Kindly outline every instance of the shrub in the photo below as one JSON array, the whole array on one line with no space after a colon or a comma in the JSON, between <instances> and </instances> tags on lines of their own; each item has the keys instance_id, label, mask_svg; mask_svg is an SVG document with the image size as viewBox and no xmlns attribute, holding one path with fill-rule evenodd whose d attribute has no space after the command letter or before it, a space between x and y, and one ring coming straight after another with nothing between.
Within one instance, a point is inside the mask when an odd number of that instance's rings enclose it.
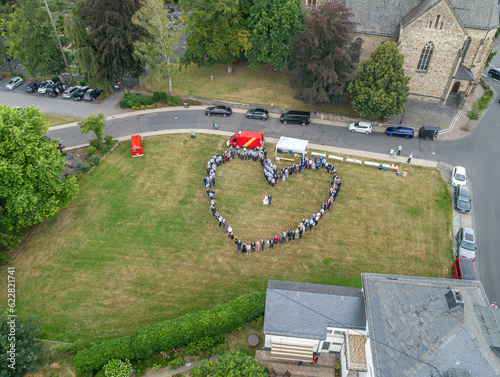
<instances>
[{"instance_id":1,"label":"shrub","mask_svg":"<svg viewBox=\"0 0 500 377\"><path fill-rule=\"evenodd\" d=\"M50 79L54 82L60 82L60 77L58 76L54 76Z\"/></svg>"},{"instance_id":2,"label":"shrub","mask_svg":"<svg viewBox=\"0 0 500 377\"><path fill-rule=\"evenodd\" d=\"M94 166L98 164L99 164L99 163L101 159L101 157L99 155L95 154L91 156L89 160L90 164Z\"/></svg>"},{"instance_id":3,"label":"shrub","mask_svg":"<svg viewBox=\"0 0 500 377\"><path fill-rule=\"evenodd\" d=\"M96 149L99 148L100 144L101 144L99 140L100 139L94 138L96 139L91 139L89 143L89 145L95 147Z\"/></svg>"},{"instance_id":4,"label":"shrub","mask_svg":"<svg viewBox=\"0 0 500 377\"><path fill-rule=\"evenodd\" d=\"M260 364L260 362L244 353L238 351L234 352L229 352L221 356L215 361L205 361L197 367L190 372L191 377L209 377L238 376L243 376L264 377L269 376L267 367Z\"/></svg>"},{"instance_id":5,"label":"shrub","mask_svg":"<svg viewBox=\"0 0 500 377\"><path fill-rule=\"evenodd\" d=\"M119 103L119 106L122 108L128 108L129 106L128 107L127 101L123 100L122 99Z\"/></svg>"},{"instance_id":6,"label":"shrub","mask_svg":"<svg viewBox=\"0 0 500 377\"><path fill-rule=\"evenodd\" d=\"M210 336L204 337L199 339L194 342L189 343L185 349L184 352L192 356L196 355L200 352L210 349L217 344L223 342L225 338L223 334L218 334L215 336Z\"/></svg>"},{"instance_id":7,"label":"shrub","mask_svg":"<svg viewBox=\"0 0 500 377\"><path fill-rule=\"evenodd\" d=\"M97 148L93 146L89 146L86 150L88 156L90 157L97 154Z\"/></svg>"},{"instance_id":8,"label":"shrub","mask_svg":"<svg viewBox=\"0 0 500 377\"><path fill-rule=\"evenodd\" d=\"M123 337L115 340L97 343L86 349L78 352L74 360L76 370L81 373L87 371L98 370L111 359L144 359L150 357L154 353L183 346L202 338L210 336L214 337L219 334L223 334L263 314L265 306L265 292L253 292L207 310L185 315L136 330L130 337Z\"/></svg>"},{"instance_id":9,"label":"shrub","mask_svg":"<svg viewBox=\"0 0 500 377\"><path fill-rule=\"evenodd\" d=\"M171 106L173 105L173 101L171 96L167 97L167 103L170 107Z\"/></svg>"},{"instance_id":10,"label":"shrub","mask_svg":"<svg viewBox=\"0 0 500 377\"><path fill-rule=\"evenodd\" d=\"M179 357L170 361L168 364L172 369L176 369L180 367L184 364L184 360L180 357Z\"/></svg>"},{"instance_id":11,"label":"shrub","mask_svg":"<svg viewBox=\"0 0 500 377\"><path fill-rule=\"evenodd\" d=\"M83 80L80 80L79 83L80 86L85 86L86 84L87 83Z\"/></svg>"},{"instance_id":12,"label":"shrub","mask_svg":"<svg viewBox=\"0 0 500 377\"><path fill-rule=\"evenodd\" d=\"M106 377L104 370L101 370L96 373L94 377Z\"/></svg>"},{"instance_id":13,"label":"shrub","mask_svg":"<svg viewBox=\"0 0 500 377\"><path fill-rule=\"evenodd\" d=\"M167 94L164 92L154 92L152 98L154 102L157 102L161 100L166 100L167 98Z\"/></svg>"},{"instance_id":14,"label":"shrub","mask_svg":"<svg viewBox=\"0 0 500 377\"><path fill-rule=\"evenodd\" d=\"M482 110L486 109L488 106L489 102L492 97L493 93L491 90L489 90L485 92L485 93L478 101L479 109Z\"/></svg>"},{"instance_id":15,"label":"shrub","mask_svg":"<svg viewBox=\"0 0 500 377\"><path fill-rule=\"evenodd\" d=\"M10 254L7 252L0 252L0 266L8 264L11 258Z\"/></svg>"},{"instance_id":16,"label":"shrub","mask_svg":"<svg viewBox=\"0 0 500 377\"><path fill-rule=\"evenodd\" d=\"M102 153L105 154L109 153L111 149L111 147L110 146L106 146L102 148Z\"/></svg>"},{"instance_id":17,"label":"shrub","mask_svg":"<svg viewBox=\"0 0 500 377\"><path fill-rule=\"evenodd\" d=\"M133 370L130 362L127 358L124 361L116 359L112 359L105 365L103 369L106 377L129 377L132 373Z\"/></svg>"},{"instance_id":18,"label":"shrub","mask_svg":"<svg viewBox=\"0 0 500 377\"><path fill-rule=\"evenodd\" d=\"M82 164L81 169L83 172L89 172L92 167L92 166L89 162L84 162L86 163Z\"/></svg>"},{"instance_id":19,"label":"shrub","mask_svg":"<svg viewBox=\"0 0 500 377\"><path fill-rule=\"evenodd\" d=\"M481 85L484 89L489 90L491 88L489 84L488 84L483 80L481 78L480 83Z\"/></svg>"},{"instance_id":20,"label":"shrub","mask_svg":"<svg viewBox=\"0 0 500 377\"><path fill-rule=\"evenodd\" d=\"M179 105L182 101L180 97L178 96L174 96L172 97L172 101L175 105Z\"/></svg>"},{"instance_id":21,"label":"shrub","mask_svg":"<svg viewBox=\"0 0 500 377\"><path fill-rule=\"evenodd\" d=\"M104 140L107 145L111 146L113 141L113 139L112 135L105 135Z\"/></svg>"},{"instance_id":22,"label":"shrub","mask_svg":"<svg viewBox=\"0 0 500 377\"><path fill-rule=\"evenodd\" d=\"M17 76L23 79L25 78L24 74L20 73L16 73L16 77Z\"/></svg>"},{"instance_id":23,"label":"shrub","mask_svg":"<svg viewBox=\"0 0 500 377\"><path fill-rule=\"evenodd\" d=\"M134 93L125 93L122 101L120 101L120 106L123 108L127 108L140 107L141 105L145 105L144 106L153 104L155 102L151 97L147 97L140 94Z\"/></svg>"}]
</instances>

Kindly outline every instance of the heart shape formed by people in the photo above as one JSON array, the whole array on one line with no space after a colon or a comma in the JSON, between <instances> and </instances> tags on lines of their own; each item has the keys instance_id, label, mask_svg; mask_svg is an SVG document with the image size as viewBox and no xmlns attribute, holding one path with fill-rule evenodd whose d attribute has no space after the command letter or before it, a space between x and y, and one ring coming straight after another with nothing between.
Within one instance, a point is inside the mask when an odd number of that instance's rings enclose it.
<instances>
[{"instance_id":1,"label":"heart shape formed by people","mask_svg":"<svg viewBox=\"0 0 500 377\"><path fill-rule=\"evenodd\" d=\"M322 157L309 158L300 156L300 162L295 163L294 161L280 169L267 158L267 151L264 149L256 151L229 147L231 148L223 153L214 155L207 163L206 168L207 175L204 179L205 188L210 202L210 209L218 226L228 234L228 238L234 242L238 250L249 254L253 251L258 251L262 249L273 248L279 244L302 238L305 232L313 230L318 224L325 213L329 211L338 194L341 184L334 166L330 164ZM237 230L232 227L221 212L217 210L217 203L215 190L217 169L236 159L257 163L262 168L264 182L267 182L270 192L275 186L279 187L287 181L293 180L293 176L302 175L312 171L323 171L330 175L332 179L330 186L325 194L328 199L309 217L302 220L296 228L285 229L272 235L268 234L264 237L258 237L253 241L243 240L237 236ZM273 199L271 195L265 195L259 203L253 205L273 207ZM245 214L238 214L238 216L245 216ZM258 208L253 209L260 212Z\"/></svg>"}]
</instances>

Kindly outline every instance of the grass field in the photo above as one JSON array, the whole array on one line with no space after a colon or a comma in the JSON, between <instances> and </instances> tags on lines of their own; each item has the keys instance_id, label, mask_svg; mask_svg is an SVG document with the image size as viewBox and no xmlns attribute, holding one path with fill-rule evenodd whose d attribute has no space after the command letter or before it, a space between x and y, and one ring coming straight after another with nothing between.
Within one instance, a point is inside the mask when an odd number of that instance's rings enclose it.
<instances>
[{"instance_id":1,"label":"grass field","mask_svg":"<svg viewBox=\"0 0 500 377\"><path fill-rule=\"evenodd\" d=\"M80 121L81 120L80 118L76 118L57 115L51 114L43 114L45 119L49 124L49 127L64 124Z\"/></svg>"},{"instance_id":2,"label":"grass field","mask_svg":"<svg viewBox=\"0 0 500 377\"><path fill-rule=\"evenodd\" d=\"M451 204L449 190L437 170L410 166L406 178L370 167L337 163L336 167L343 183L337 200L315 230L306 232L304 238L249 256L239 253L212 217L203 184L206 160L225 147L225 138L200 134L194 140L183 134L145 138L145 157L134 159L130 157L130 144L124 141L93 171L81 181L79 196L53 219L41 225L22 246L10 265L16 267L16 299L20 314L39 314L43 323L42 338L63 341L108 339L127 334L142 326L206 308L255 290L264 290L269 279L352 286L360 286L360 272L373 272L423 276L448 277L452 259L451 244ZM216 190L217 207L228 220L237 235L246 240L271 236L284 229L295 228L301 219L317 211L328 196L330 177L323 171L295 175L271 190L264 180L259 162L236 160L218 169ZM263 196L273 192L272 206L262 206ZM2 297L6 295L5 272L0 277Z\"/></svg>"},{"instance_id":3,"label":"grass field","mask_svg":"<svg viewBox=\"0 0 500 377\"><path fill-rule=\"evenodd\" d=\"M274 71L270 65L264 63L258 71L250 69L247 62L239 62L233 66L233 73L227 74L227 65L221 64L206 68L198 68L195 64L181 70L173 84L173 93L177 95L188 95L267 106L271 106L301 110L329 112L344 115L358 116L352 109L349 100L346 104L338 105L331 104L318 107L309 106L293 97L297 90L289 86L290 75L279 71ZM168 80L164 80L158 83L149 76L141 80L146 88L151 91L164 91L168 93ZM210 76L214 76L214 81L210 81Z\"/></svg>"}]
</instances>

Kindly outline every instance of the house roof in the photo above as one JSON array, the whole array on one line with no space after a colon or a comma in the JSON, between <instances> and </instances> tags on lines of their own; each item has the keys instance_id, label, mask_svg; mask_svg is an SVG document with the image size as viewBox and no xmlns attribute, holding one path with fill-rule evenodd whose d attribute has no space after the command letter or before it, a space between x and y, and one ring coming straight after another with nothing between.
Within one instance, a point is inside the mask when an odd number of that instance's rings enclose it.
<instances>
[{"instance_id":1,"label":"house roof","mask_svg":"<svg viewBox=\"0 0 500 377\"><path fill-rule=\"evenodd\" d=\"M480 327L481 319L476 315L475 307L490 307L480 281L471 281L372 274L362 274L368 329L371 339L370 345L373 357L373 370L376 377L386 376L429 377L438 371L452 371L456 373L461 370L469 370L472 377L500 376L500 359L487 344ZM451 304L449 291L461 298L461 303Z\"/></svg>"},{"instance_id":2,"label":"house roof","mask_svg":"<svg viewBox=\"0 0 500 377\"><path fill-rule=\"evenodd\" d=\"M480 325L487 344L495 350L500 356L500 310L489 307L475 307L476 313L480 320Z\"/></svg>"},{"instance_id":3,"label":"house roof","mask_svg":"<svg viewBox=\"0 0 500 377\"><path fill-rule=\"evenodd\" d=\"M353 14L352 20L355 24L355 31L359 33L373 34L397 38L401 22L406 15L413 16L419 15L421 10L425 10L441 0L345 0L346 4ZM499 27L499 16L497 0L448 0L464 27L471 28L489 30Z\"/></svg>"},{"instance_id":4,"label":"house roof","mask_svg":"<svg viewBox=\"0 0 500 377\"><path fill-rule=\"evenodd\" d=\"M466 67L461 64L460 64L454 77L456 79L473 81L475 80L472 72Z\"/></svg>"},{"instance_id":5,"label":"house roof","mask_svg":"<svg viewBox=\"0 0 500 377\"><path fill-rule=\"evenodd\" d=\"M269 280L267 288L264 327L264 334L270 334L321 340L326 338L326 328L328 327L365 330L366 324L363 293L361 289L356 288L300 283Z\"/></svg>"}]
</instances>

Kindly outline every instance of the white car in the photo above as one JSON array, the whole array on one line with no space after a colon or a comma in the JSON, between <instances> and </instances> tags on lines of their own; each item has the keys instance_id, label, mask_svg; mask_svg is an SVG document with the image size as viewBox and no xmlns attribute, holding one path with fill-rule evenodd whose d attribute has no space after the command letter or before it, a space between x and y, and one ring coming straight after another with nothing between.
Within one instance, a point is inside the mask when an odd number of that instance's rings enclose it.
<instances>
[{"instance_id":1,"label":"white car","mask_svg":"<svg viewBox=\"0 0 500 377\"><path fill-rule=\"evenodd\" d=\"M464 167L460 166L457 166L453 168L452 175L452 185L453 187L466 185L466 171Z\"/></svg>"},{"instance_id":2,"label":"white car","mask_svg":"<svg viewBox=\"0 0 500 377\"><path fill-rule=\"evenodd\" d=\"M15 77L11 79L7 82L6 89L11 90L13 90L24 83L23 79L20 77Z\"/></svg>"},{"instance_id":3,"label":"white car","mask_svg":"<svg viewBox=\"0 0 500 377\"><path fill-rule=\"evenodd\" d=\"M358 132L362 133L369 134L372 132L372 127L371 123L363 122L358 122L354 123L351 123L348 128L349 131L352 132Z\"/></svg>"},{"instance_id":4,"label":"white car","mask_svg":"<svg viewBox=\"0 0 500 377\"><path fill-rule=\"evenodd\" d=\"M47 92L48 87L53 84L53 81L51 80L45 80L40 86L38 90L38 93L41 94L46 94Z\"/></svg>"}]
</instances>

